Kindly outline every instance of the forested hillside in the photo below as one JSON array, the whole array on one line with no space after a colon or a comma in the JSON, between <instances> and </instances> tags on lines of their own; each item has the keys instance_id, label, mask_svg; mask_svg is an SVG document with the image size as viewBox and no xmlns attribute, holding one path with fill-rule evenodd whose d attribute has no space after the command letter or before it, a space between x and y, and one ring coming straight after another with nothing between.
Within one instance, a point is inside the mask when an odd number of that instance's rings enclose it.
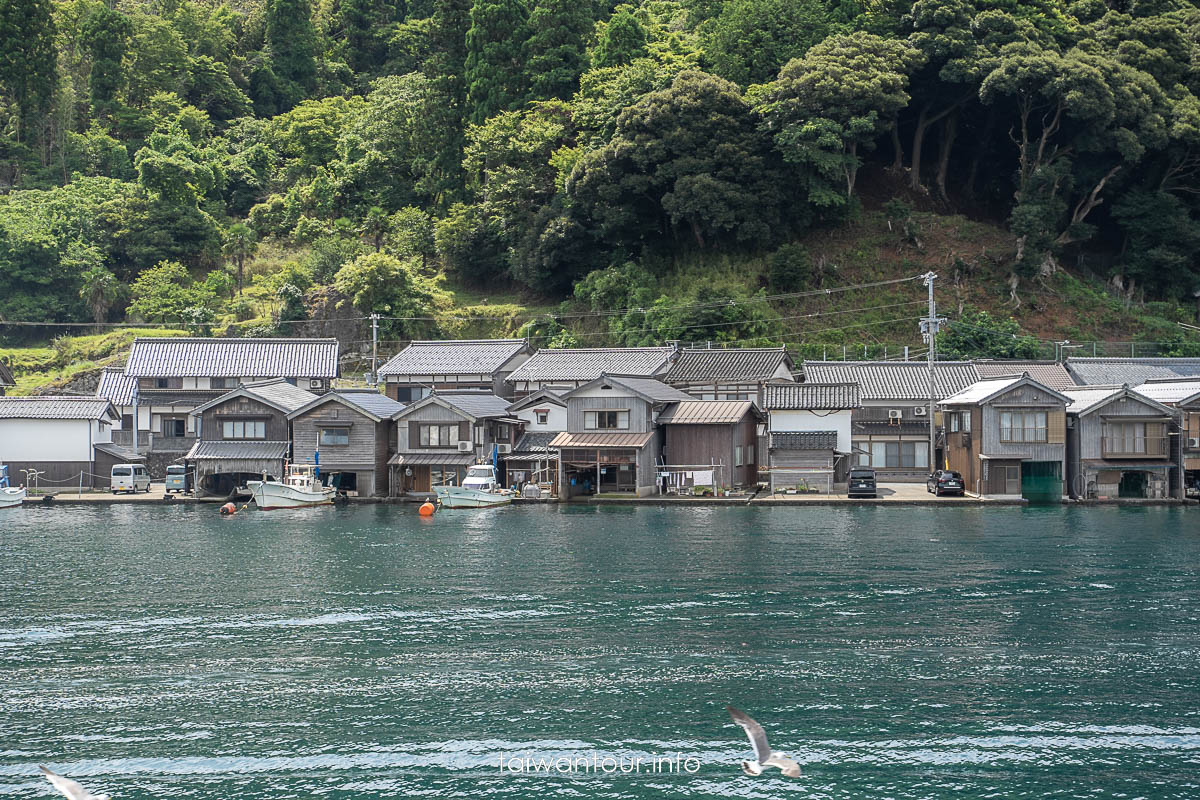
<instances>
[{"instance_id":1,"label":"forested hillside","mask_svg":"<svg viewBox=\"0 0 1200 800\"><path fill-rule=\"evenodd\" d=\"M779 0L0 0L0 321L117 322L276 335L307 319L353 319L375 312L386 339L521 332L542 343L625 343L671 338L779 342L812 330L816 341L872 341L871 324L902 323L910 331L921 289L909 283L820 301L793 295L939 269L944 310L984 328L1012 313L1037 334L1178 338L1173 319L1192 321L1200 288L1200 8L1179 0L921 0L916 3ZM0 325L7 339L49 338L38 328ZM972 309L1004 309L982 324Z\"/></svg>"}]
</instances>

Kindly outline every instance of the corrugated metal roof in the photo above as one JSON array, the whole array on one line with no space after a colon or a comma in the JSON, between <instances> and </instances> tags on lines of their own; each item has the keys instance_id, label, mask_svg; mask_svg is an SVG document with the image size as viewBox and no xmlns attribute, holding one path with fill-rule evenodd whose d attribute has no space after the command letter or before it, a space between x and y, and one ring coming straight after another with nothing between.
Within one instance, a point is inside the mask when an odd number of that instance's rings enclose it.
<instances>
[{"instance_id":1,"label":"corrugated metal roof","mask_svg":"<svg viewBox=\"0 0 1200 800\"><path fill-rule=\"evenodd\" d=\"M1074 389L1063 390L1063 394L1070 399L1066 409L1069 413L1079 415L1088 413L1120 396L1127 396L1152 406L1159 406L1162 413L1170 413L1170 409L1153 399L1125 386L1113 387L1100 387L1078 387Z\"/></svg>"},{"instance_id":2,"label":"corrugated metal roof","mask_svg":"<svg viewBox=\"0 0 1200 800\"><path fill-rule=\"evenodd\" d=\"M774 432L769 434L769 448L780 450L835 450L837 445L837 431L805 431L803 432Z\"/></svg>"},{"instance_id":3,"label":"corrugated metal roof","mask_svg":"<svg viewBox=\"0 0 1200 800\"><path fill-rule=\"evenodd\" d=\"M1027 373L1038 382L1053 389L1061 391L1078 385L1061 363L1052 361L996 360L977 360L973 362L981 379L1019 375Z\"/></svg>"},{"instance_id":4,"label":"corrugated metal roof","mask_svg":"<svg viewBox=\"0 0 1200 800\"><path fill-rule=\"evenodd\" d=\"M1016 385L1023 380L1023 376L1018 375L978 381L951 396L945 398L943 402L948 405L953 404L976 404L996 394Z\"/></svg>"},{"instance_id":5,"label":"corrugated metal roof","mask_svg":"<svg viewBox=\"0 0 1200 800\"><path fill-rule=\"evenodd\" d=\"M736 424L755 409L755 404L750 401L719 401L691 400L676 403L665 410L658 418L659 424Z\"/></svg>"},{"instance_id":6,"label":"corrugated metal roof","mask_svg":"<svg viewBox=\"0 0 1200 800\"><path fill-rule=\"evenodd\" d=\"M1179 380L1164 380L1147 382L1135 387L1135 391L1144 396L1161 403L1171 405L1181 403L1196 398L1200 399L1200 378L1192 380L1185 379Z\"/></svg>"},{"instance_id":7,"label":"corrugated metal roof","mask_svg":"<svg viewBox=\"0 0 1200 800\"><path fill-rule=\"evenodd\" d=\"M7 364L0 360L0 386L15 386L15 380Z\"/></svg>"},{"instance_id":8,"label":"corrugated metal roof","mask_svg":"<svg viewBox=\"0 0 1200 800\"><path fill-rule=\"evenodd\" d=\"M136 377L247 377L268 376L333 378L338 376L338 343L336 339L294 339L282 338L260 339L206 338L137 338L133 343L126 369L128 375Z\"/></svg>"},{"instance_id":9,"label":"corrugated metal roof","mask_svg":"<svg viewBox=\"0 0 1200 800\"><path fill-rule=\"evenodd\" d=\"M387 463L394 466L435 465L466 466L474 464L477 458L472 454L446 453L423 453L419 454L399 453L392 456Z\"/></svg>"},{"instance_id":10,"label":"corrugated metal roof","mask_svg":"<svg viewBox=\"0 0 1200 800\"><path fill-rule=\"evenodd\" d=\"M1068 358L1065 367L1079 385L1101 385L1128 384L1132 386L1158 378L1200 376L1200 359L1196 358Z\"/></svg>"},{"instance_id":11,"label":"corrugated metal roof","mask_svg":"<svg viewBox=\"0 0 1200 800\"><path fill-rule=\"evenodd\" d=\"M549 445L553 448L602 448L607 447L640 448L653 438L654 432L635 433L585 432L575 433L563 432L556 435Z\"/></svg>"},{"instance_id":12,"label":"corrugated metal roof","mask_svg":"<svg viewBox=\"0 0 1200 800\"><path fill-rule=\"evenodd\" d=\"M512 455L523 454L551 454L551 443L558 434L553 432L534 432L523 434L513 448Z\"/></svg>"},{"instance_id":13,"label":"corrugated metal roof","mask_svg":"<svg viewBox=\"0 0 1200 800\"><path fill-rule=\"evenodd\" d=\"M195 408L192 413L199 414L236 397L247 397L255 399L284 413L288 413L316 399L318 395L299 388L289 383L284 379L281 378L245 384Z\"/></svg>"},{"instance_id":14,"label":"corrugated metal roof","mask_svg":"<svg viewBox=\"0 0 1200 800\"><path fill-rule=\"evenodd\" d=\"M185 457L186 460L194 461L205 460L281 460L287 457L289 442L255 441L197 441Z\"/></svg>"},{"instance_id":15,"label":"corrugated metal roof","mask_svg":"<svg viewBox=\"0 0 1200 800\"><path fill-rule=\"evenodd\" d=\"M524 382L583 381L592 380L604 373L619 375L653 377L664 371L675 351L672 347L652 347L645 348L540 349L508 377L509 382Z\"/></svg>"},{"instance_id":16,"label":"corrugated metal roof","mask_svg":"<svg viewBox=\"0 0 1200 800\"><path fill-rule=\"evenodd\" d=\"M42 396L0 397L0 419L76 419L97 420L105 417L116 420L120 419L119 415L108 400L92 396L65 396Z\"/></svg>"},{"instance_id":17,"label":"corrugated metal roof","mask_svg":"<svg viewBox=\"0 0 1200 800\"><path fill-rule=\"evenodd\" d=\"M561 406L565 406L565 400L557 393L548 389L540 389L512 403L508 406L508 411L513 412L539 405L550 404Z\"/></svg>"},{"instance_id":18,"label":"corrugated metal roof","mask_svg":"<svg viewBox=\"0 0 1200 800\"><path fill-rule=\"evenodd\" d=\"M801 384L768 384L764 390L764 408L771 410L836 410L857 408L861 406L858 384L853 383L805 383Z\"/></svg>"},{"instance_id":19,"label":"corrugated metal roof","mask_svg":"<svg viewBox=\"0 0 1200 800\"><path fill-rule=\"evenodd\" d=\"M528 341L521 339L485 340L413 341L402 351L391 358L378 372L382 376L466 374L493 373L514 356L529 349Z\"/></svg>"},{"instance_id":20,"label":"corrugated metal roof","mask_svg":"<svg viewBox=\"0 0 1200 800\"><path fill-rule=\"evenodd\" d=\"M770 379L782 364L791 365L791 360L784 347L773 348L717 349L682 349L664 378L664 382L672 384L687 384L701 381L760 382Z\"/></svg>"},{"instance_id":21,"label":"corrugated metal roof","mask_svg":"<svg viewBox=\"0 0 1200 800\"><path fill-rule=\"evenodd\" d=\"M434 395L456 408L477 419L503 417L508 416L509 401L493 394L479 392L445 393L435 392Z\"/></svg>"},{"instance_id":22,"label":"corrugated metal roof","mask_svg":"<svg viewBox=\"0 0 1200 800\"><path fill-rule=\"evenodd\" d=\"M101 374L95 395L100 398L105 398L117 406L131 406L134 401L134 395L137 385L137 379L124 373L124 367L107 367Z\"/></svg>"},{"instance_id":23,"label":"corrugated metal roof","mask_svg":"<svg viewBox=\"0 0 1200 800\"><path fill-rule=\"evenodd\" d=\"M806 381L820 383L858 383L861 401L927 400L929 395L928 363L919 361L855 362L830 362L806 361L803 365ZM962 390L980 378L972 362L935 361L935 399L941 399Z\"/></svg>"}]
</instances>

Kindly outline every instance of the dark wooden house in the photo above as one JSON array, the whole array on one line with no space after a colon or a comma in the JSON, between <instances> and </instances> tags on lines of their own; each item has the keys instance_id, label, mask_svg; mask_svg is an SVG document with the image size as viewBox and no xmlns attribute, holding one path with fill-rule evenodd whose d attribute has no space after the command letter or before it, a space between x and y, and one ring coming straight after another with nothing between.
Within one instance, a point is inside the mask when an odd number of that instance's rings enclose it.
<instances>
[{"instance_id":1,"label":"dark wooden house","mask_svg":"<svg viewBox=\"0 0 1200 800\"><path fill-rule=\"evenodd\" d=\"M436 391L477 390L504 396L512 389L506 380L510 373L528 358L533 349L526 339L496 339L487 340L413 341L402 351L387 361L379 370L379 376L384 381L387 396L402 403L414 402Z\"/></svg>"},{"instance_id":2,"label":"dark wooden house","mask_svg":"<svg viewBox=\"0 0 1200 800\"><path fill-rule=\"evenodd\" d=\"M196 408L192 413L196 418L194 425L198 438L183 460L195 474L196 497L228 495L248 480L260 479L264 474L270 479L283 478L285 462L290 458L291 427L287 414L318 398L314 394L280 379L248 383Z\"/></svg>"},{"instance_id":3,"label":"dark wooden house","mask_svg":"<svg viewBox=\"0 0 1200 800\"><path fill-rule=\"evenodd\" d=\"M385 496L389 493L388 464L394 441L392 415L403 408L401 404L372 389L339 389L328 392L288 414L292 426L294 463L318 465L322 483L354 496Z\"/></svg>"},{"instance_id":4,"label":"dark wooden house","mask_svg":"<svg viewBox=\"0 0 1200 800\"><path fill-rule=\"evenodd\" d=\"M658 422L664 433L662 465L657 472L670 484L666 488L685 488L690 485L708 485L715 489L754 487L758 480L758 427L767 419L752 400L690 400L671 404L659 415ZM696 474L704 476L697 481Z\"/></svg>"}]
</instances>

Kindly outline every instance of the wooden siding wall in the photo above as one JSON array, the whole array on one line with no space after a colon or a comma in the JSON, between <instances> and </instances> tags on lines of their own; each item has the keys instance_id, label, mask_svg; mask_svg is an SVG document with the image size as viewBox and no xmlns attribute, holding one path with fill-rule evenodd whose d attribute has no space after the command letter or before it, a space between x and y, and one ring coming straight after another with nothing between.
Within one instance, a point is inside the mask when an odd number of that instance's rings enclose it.
<instances>
[{"instance_id":1,"label":"wooden siding wall","mask_svg":"<svg viewBox=\"0 0 1200 800\"><path fill-rule=\"evenodd\" d=\"M1102 441L1105 419L1125 416L1142 418L1151 417L1160 418L1164 416L1160 410L1134 398L1125 397L1112 402L1090 413L1076 418L1074 435L1078 437L1078 450L1080 460L1103 459ZM1167 460L1170 456L1165 452L1159 460ZM1171 428L1168 421L1163 436ZM1156 459L1145 459L1151 462Z\"/></svg>"},{"instance_id":2,"label":"wooden siding wall","mask_svg":"<svg viewBox=\"0 0 1200 800\"><path fill-rule=\"evenodd\" d=\"M239 396L206 411L201 416L201 439L205 441L223 441L221 419L238 418L267 418L265 441L289 441L289 425L285 415L277 410L258 401Z\"/></svg>"},{"instance_id":3,"label":"wooden siding wall","mask_svg":"<svg viewBox=\"0 0 1200 800\"><path fill-rule=\"evenodd\" d=\"M412 412L398 421L397 427L397 452L429 452L431 448L419 448L419 441L413 444L410 440L411 424L416 423L428 424L432 423L460 425L459 436L463 436L461 424L469 421L460 413L435 403L431 403Z\"/></svg>"},{"instance_id":4,"label":"wooden siding wall","mask_svg":"<svg viewBox=\"0 0 1200 800\"><path fill-rule=\"evenodd\" d=\"M967 490L974 491L979 489L980 468L978 460L980 427L982 423L982 413L979 407L952 409L956 413L969 413L971 430L967 433L961 430L956 432L946 431L946 446L945 450L949 469L961 473ZM930 470L939 468L936 464Z\"/></svg>"},{"instance_id":5,"label":"wooden siding wall","mask_svg":"<svg viewBox=\"0 0 1200 800\"><path fill-rule=\"evenodd\" d=\"M629 409L629 428L620 432L638 433L647 432L653 429L650 404L638 397L615 394L607 397L573 397L567 399L567 430L571 432L583 432L587 430L584 425L584 411L612 409Z\"/></svg>"},{"instance_id":6,"label":"wooden siding wall","mask_svg":"<svg viewBox=\"0 0 1200 800\"><path fill-rule=\"evenodd\" d=\"M665 447L664 456L668 464L701 466L714 461L722 462L721 483L730 486L747 486L757 482L757 463L745 463L740 467L736 467L735 448L741 446L745 462L750 445L755 447L755 462L759 458L756 425L752 416L748 415L736 424L705 425L683 424L662 426L665 433Z\"/></svg>"},{"instance_id":7,"label":"wooden siding wall","mask_svg":"<svg viewBox=\"0 0 1200 800\"><path fill-rule=\"evenodd\" d=\"M297 463L312 463L319 440L319 428L325 423L351 423L349 430L349 444L345 446L326 446L321 448L321 464L322 468L353 467L370 469L375 462L376 433L374 421L362 414L338 402L327 402L293 419L293 448L294 458Z\"/></svg>"},{"instance_id":8,"label":"wooden siding wall","mask_svg":"<svg viewBox=\"0 0 1200 800\"><path fill-rule=\"evenodd\" d=\"M972 434L980 437L980 452L987 455L1000 457L1009 456L1037 461L1063 461L1065 457L1065 403L1031 386L1021 386L1004 394L982 407L982 422L977 430L973 428ZM1047 443L1009 443L1000 441L1000 416L1004 410L1043 410L1047 412Z\"/></svg>"}]
</instances>

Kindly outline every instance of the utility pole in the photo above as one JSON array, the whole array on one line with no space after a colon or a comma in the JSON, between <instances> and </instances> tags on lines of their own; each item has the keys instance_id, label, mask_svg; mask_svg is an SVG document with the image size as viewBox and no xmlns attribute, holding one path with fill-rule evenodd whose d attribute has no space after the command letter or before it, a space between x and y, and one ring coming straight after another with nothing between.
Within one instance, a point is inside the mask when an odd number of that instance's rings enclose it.
<instances>
[{"instance_id":1,"label":"utility pole","mask_svg":"<svg viewBox=\"0 0 1200 800\"><path fill-rule=\"evenodd\" d=\"M378 331L378 322L381 316L377 313L372 313L370 317L372 324L372 363L371 378L370 382L372 387L376 387L378 383L377 374Z\"/></svg>"},{"instance_id":2,"label":"utility pole","mask_svg":"<svg viewBox=\"0 0 1200 800\"><path fill-rule=\"evenodd\" d=\"M934 292L934 281L937 275L931 271L922 276L928 289L928 315L920 321L922 336L928 347L927 353L929 394L928 398L929 452L928 464L931 472L937 468L935 461L936 455L936 435L935 412L936 399L935 384L936 336L940 326L946 319L938 317Z\"/></svg>"}]
</instances>

